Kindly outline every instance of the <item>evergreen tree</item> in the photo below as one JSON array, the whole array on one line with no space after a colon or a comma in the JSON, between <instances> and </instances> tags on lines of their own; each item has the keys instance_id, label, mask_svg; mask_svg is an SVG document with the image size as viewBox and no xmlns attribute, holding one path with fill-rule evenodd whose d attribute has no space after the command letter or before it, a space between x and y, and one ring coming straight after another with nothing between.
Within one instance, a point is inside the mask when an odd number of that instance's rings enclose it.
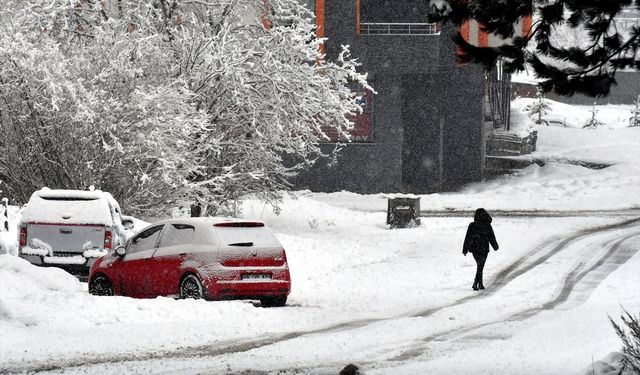
<instances>
[{"instance_id":1,"label":"evergreen tree","mask_svg":"<svg viewBox=\"0 0 640 375\"><path fill-rule=\"evenodd\" d=\"M594 102L591 112L592 115L590 120L583 126L583 128L587 128L594 129L600 126L604 125L601 121L596 118L596 115L598 111L596 108L596 102Z\"/></svg>"},{"instance_id":2,"label":"evergreen tree","mask_svg":"<svg viewBox=\"0 0 640 375\"><path fill-rule=\"evenodd\" d=\"M536 95L536 102L527 107L526 109L529 113L529 115L537 117L535 123L539 125L542 124L549 126L549 122L543 118L551 110L551 106L547 103L546 99L542 90L538 87Z\"/></svg>"},{"instance_id":3,"label":"evergreen tree","mask_svg":"<svg viewBox=\"0 0 640 375\"><path fill-rule=\"evenodd\" d=\"M484 30L511 41L501 46L481 48L470 44L459 33L455 39L460 49L460 61L482 63L488 70L494 66L498 58L504 58L507 71L512 72L524 69L525 65L531 66L542 81L540 85L544 92L552 90L561 95L580 93L594 97L607 95L615 81L615 74L618 69L631 69L640 70L640 29L637 25L625 30L618 27L614 19L625 10L634 8L640 12L640 0L602 0L592 1L560 0L553 1L543 0L427 0L432 4L430 20L440 22L449 21L459 26L471 19L477 20ZM578 45L557 43L557 34L568 32L567 28L585 37L586 43ZM518 36L516 32L517 23L521 18L532 14L534 22L529 35Z\"/></svg>"}]
</instances>

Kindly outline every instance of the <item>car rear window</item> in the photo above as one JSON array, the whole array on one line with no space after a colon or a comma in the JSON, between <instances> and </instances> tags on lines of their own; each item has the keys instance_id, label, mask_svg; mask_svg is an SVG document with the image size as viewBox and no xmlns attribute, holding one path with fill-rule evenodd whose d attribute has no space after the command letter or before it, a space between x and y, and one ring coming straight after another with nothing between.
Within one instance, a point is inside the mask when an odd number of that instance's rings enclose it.
<instances>
[{"instance_id":1,"label":"car rear window","mask_svg":"<svg viewBox=\"0 0 640 375\"><path fill-rule=\"evenodd\" d=\"M49 201L90 201L98 199L99 198L89 198L69 197L51 197L43 196L45 197L41 197L41 199Z\"/></svg>"},{"instance_id":2,"label":"car rear window","mask_svg":"<svg viewBox=\"0 0 640 375\"><path fill-rule=\"evenodd\" d=\"M262 227L253 226L251 227L216 227L215 229L219 236L222 245L231 246L242 246L265 247L281 247L280 243L267 227L261 226Z\"/></svg>"},{"instance_id":3,"label":"car rear window","mask_svg":"<svg viewBox=\"0 0 640 375\"><path fill-rule=\"evenodd\" d=\"M174 246L178 245L191 243L193 240L195 229L193 226L184 224L171 224L166 227L161 240L159 247L165 247Z\"/></svg>"}]
</instances>

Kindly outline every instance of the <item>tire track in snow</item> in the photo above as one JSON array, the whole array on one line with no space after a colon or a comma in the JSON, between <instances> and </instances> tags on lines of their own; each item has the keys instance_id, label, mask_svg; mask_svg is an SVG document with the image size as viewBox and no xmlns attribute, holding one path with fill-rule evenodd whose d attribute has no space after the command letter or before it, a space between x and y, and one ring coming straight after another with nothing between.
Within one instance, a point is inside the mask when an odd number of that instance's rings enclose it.
<instances>
[{"instance_id":1,"label":"tire track in snow","mask_svg":"<svg viewBox=\"0 0 640 375\"><path fill-rule=\"evenodd\" d=\"M577 264L563 279L560 291L556 297L539 307L527 309L516 313L504 319L457 328L426 337L419 341L423 343L385 362L398 362L409 361L426 353L431 341L445 342L461 338L479 329L500 324L522 322L544 311L552 310L568 301L576 287L581 281L595 274L584 289L578 299L585 300L605 278L637 253L640 249L627 246L626 251L620 252L621 246L627 241L640 235L636 232L619 237L596 244L600 248L609 248L595 263L585 269L585 262ZM520 258L499 273L491 284L492 288L481 294L476 294L457 300L452 303L415 314L406 315L405 317L427 317L439 311L460 305L480 297L485 298L496 293L514 279L543 264L552 257L566 249L571 244L605 232L620 229L624 229L640 222L639 218L618 223L579 231L564 239L557 237L551 238L535 248L532 252ZM328 368L336 368L340 364L322 364L321 366L309 368L294 368L290 370L310 370L310 373L329 374ZM382 361L357 361L365 368L369 365L373 368L379 366ZM536 255L540 256L535 261L521 268L520 266ZM375 320L375 322L390 320L394 318ZM606 267L604 272L596 272ZM488 340L490 337L481 337ZM360 328L361 326L351 328Z\"/></svg>"},{"instance_id":2,"label":"tire track in snow","mask_svg":"<svg viewBox=\"0 0 640 375\"><path fill-rule=\"evenodd\" d=\"M585 269L585 263L579 263L564 277L560 291L555 297L538 307L526 309L511 315L506 318L478 324L461 327L425 337L421 341L426 342L389 360L398 362L410 360L426 353L430 341L448 342L457 339L463 339L474 331L492 326L497 326L501 324L522 322L543 312L555 309L569 301L574 295L577 286L583 281L584 286L581 290L577 290L576 303L584 302L604 279L640 251L638 247L630 246L622 247L626 242L636 237L640 238L640 234L636 232L606 242L600 246L609 249L601 255L595 263ZM495 337L481 336L483 340L500 339L505 339L499 335Z\"/></svg>"},{"instance_id":3,"label":"tire track in snow","mask_svg":"<svg viewBox=\"0 0 640 375\"><path fill-rule=\"evenodd\" d=\"M562 210L540 209L524 209L520 210L490 209L491 217L512 217L519 218L542 217L581 217L590 216L594 217L611 216L619 217L622 216L638 216L640 213L640 209L636 208L622 208L618 209L607 209L599 210L595 209L587 210ZM443 209L422 209L420 212L420 217L473 217L476 210L450 209L445 208ZM378 208L343 207L341 207L353 211L368 213L382 213L386 214L386 209Z\"/></svg>"},{"instance_id":4,"label":"tire track in snow","mask_svg":"<svg viewBox=\"0 0 640 375\"><path fill-rule=\"evenodd\" d=\"M199 357L213 358L225 355L245 352L309 335L330 333L361 328L375 323L409 317L427 317L439 311L463 304L480 296L484 297L494 294L504 287L510 281L542 264L554 255L565 249L569 244L582 239L608 231L623 228L640 222L640 218L636 218L617 223L578 231L569 237L563 239L557 236L546 241L498 273L492 282L492 288L481 295L475 294L456 300L451 303L416 313L407 314L385 318L368 319L345 322L318 329L293 332L282 335L260 338L252 340L236 340L224 343L216 343L173 350L147 353L97 356L60 360L50 360L26 364L22 363L4 363L0 369L0 373L15 373L53 371L68 368L77 368L95 365L128 362ZM527 261L550 247L552 247L533 262L522 268L518 268ZM468 329L472 330L482 328L479 326ZM495 324L496 322L483 325Z\"/></svg>"},{"instance_id":5,"label":"tire track in snow","mask_svg":"<svg viewBox=\"0 0 640 375\"><path fill-rule=\"evenodd\" d=\"M210 358L237 353L241 353L297 338L303 336L362 327L372 323L388 319L372 319L353 322L348 322L334 325L328 328L321 328L316 330L292 332L282 335L265 338L264 336L254 340L235 340L228 342L219 342L205 345L182 348L175 350L169 350L136 354L96 355L70 359L48 359L44 362L34 362L26 364L22 362L14 363L5 363L0 368L0 374L17 374L60 371L71 368L88 368L93 365L118 364L125 362L148 361L167 359L206 357ZM252 370L250 374L261 374L261 372Z\"/></svg>"},{"instance_id":6,"label":"tire track in snow","mask_svg":"<svg viewBox=\"0 0 640 375\"><path fill-rule=\"evenodd\" d=\"M491 283L491 289L485 291L482 295L489 296L494 294L499 291L511 281L539 266L568 247L571 243L608 231L624 228L640 222L640 218L636 218L618 223L581 230L566 238L556 236L542 243L530 252L526 254L498 273ZM438 311L465 303L478 297L478 295L475 294L459 299L449 304L404 316L407 317L426 317ZM519 269L522 264L538 255L546 249L548 249L544 254L531 263Z\"/></svg>"},{"instance_id":7,"label":"tire track in snow","mask_svg":"<svg viewBox=\"0 0 640 375\"><path fill-rule=\"evenodd\" d=\"M454 329L426 337L420 341L422 344L396 357L390 359L384 362L400 362L410 360L423 355L427 350L431 341L445 342L466 336L474 331L486 327L508 323L516 323L524 321L544 311L552 310L567 302L580 282L593 276L582 292L589 292L584 296L578 297L586 299L606 277L635 255L640 249L630 246L620 251L623 244L633 238L640 236L637 232L599 242L595 246L599 248L608 248L591 266L582 262L577 264L562 280L560 290L556 297L540 306L515 313L504 319ZM484 298L496 293L514 279L543 264L551 258L565 250L572 244L613 230L624 229L640 222L640 218L618 223L579 231L567 238L555 237L546 241L499 273L492 284L492 288L485 293L472 295L458 300L450 304L425 311L418 314L411 314L403 317L426 317L439 311L466 303L479 297ZM306 371L313 374L331 374L345 363L322 363L307 367L288 368L287 371ZM369 324L396 319L397 318L375 319L365 324L345 324L339 329L326 329L315 333L327 333L360 328ZM357 363L365 368L371 368L379 367L382 361L361 361ZM521 268L520 266L536 255L540 256L534 261Z\"/></svg>"}]
</instances>

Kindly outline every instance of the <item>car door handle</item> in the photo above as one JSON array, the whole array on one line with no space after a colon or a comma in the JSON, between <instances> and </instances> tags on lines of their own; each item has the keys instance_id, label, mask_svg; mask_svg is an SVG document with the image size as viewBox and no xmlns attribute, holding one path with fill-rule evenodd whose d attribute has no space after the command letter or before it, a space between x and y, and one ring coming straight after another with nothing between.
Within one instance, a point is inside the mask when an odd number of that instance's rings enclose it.
<instances>
[{"instance_id":1,"label":"car door handle","mask_svg":"<svg viewBox=\"0 0 640 375\"><path fill-rule=\"evenodd\" d=\"M60 231L59 229L60 233L65 234L71 234L72 232L72 230L70 229L60 229Z\"/></svg>"}]
</instances>

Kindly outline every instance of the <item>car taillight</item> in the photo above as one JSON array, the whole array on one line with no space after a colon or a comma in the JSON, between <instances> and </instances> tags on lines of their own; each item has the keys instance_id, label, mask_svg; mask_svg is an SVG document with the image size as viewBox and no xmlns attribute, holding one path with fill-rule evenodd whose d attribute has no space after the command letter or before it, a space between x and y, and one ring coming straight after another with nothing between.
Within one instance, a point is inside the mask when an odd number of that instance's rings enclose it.
<instances>
[{"instance_id":1,"label":"car taillight","mask_svg":"<svg viewBox=\"0 0 640 375\"><path fill-rule=\"evenodd\" d=\"M19 246L21 247L25 247L27 244L27 228L26 226L20 228L19 241Z\"/></svg>"},{"instance_id":2,"label":"car taillight","mask_svg":"<svg viewBox=\"0 0 640 375\"><path fill-rule=\"evenodd\" d=\"M104 244L104 249L108 249L108 250L112 249L112 232L110 231L105 231Z\"/></svg>"},{"instance_id":3,"label":"car taillight","mask_svg":"<svg viewBox=\"0 0 640 375\"><path fill-rule=\"evenodd\" d=\"M284 262L287 263L287 259L285 250L283 248L281 251L281 257Z\"/></svg>"}]
</instances>

